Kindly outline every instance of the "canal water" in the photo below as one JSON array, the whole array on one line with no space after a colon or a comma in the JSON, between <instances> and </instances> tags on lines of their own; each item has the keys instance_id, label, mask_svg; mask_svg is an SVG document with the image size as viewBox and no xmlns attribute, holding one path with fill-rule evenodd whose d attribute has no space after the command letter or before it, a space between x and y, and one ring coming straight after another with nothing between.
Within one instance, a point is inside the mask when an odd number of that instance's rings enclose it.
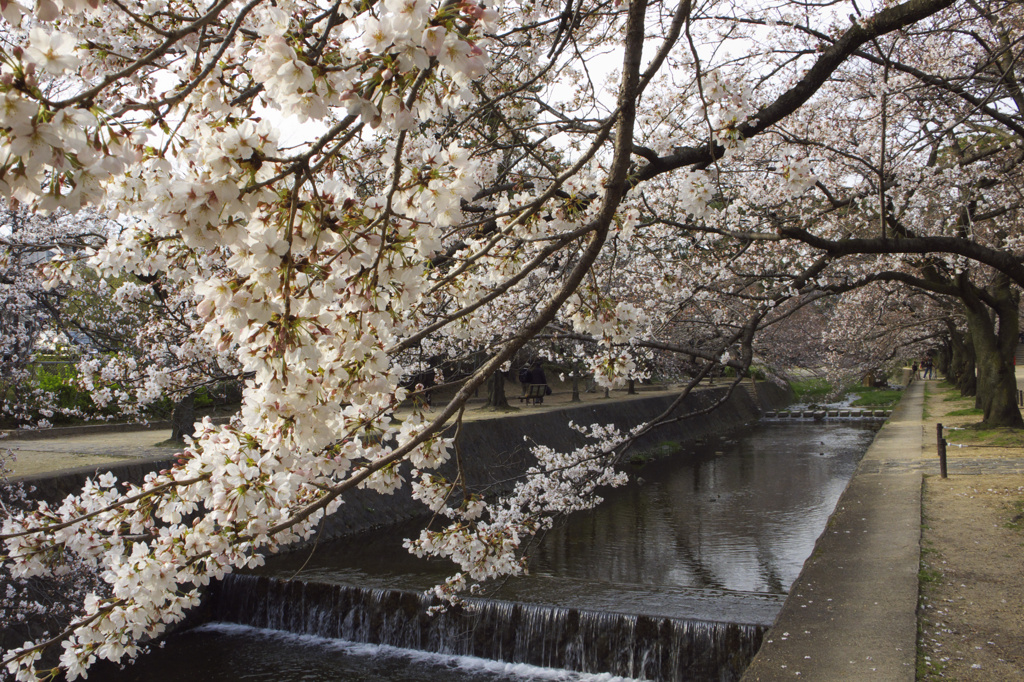
<instances>
[{"instance_id":1,"label":"canal water","mask_svg":"<svg viewBox=\"0 0 1024 682\"><path fill-rule=\"evenodd\" d=\"M761 424L733 437L709 440L682 453L633 467L632 481L624 488L608 492L600 508L572 516L529 547L530 573L495 586L469 610L431 618L424 613L431 603L420 594L451 570L445 562L416 559L401 549L401 538L417 534L413 527L276 558L259 575L230 577L213 597L218 622L176 636L111 680L265 680L325 682L336 680L606 680L631 678L682 681L737 679L759 645L878 426L846 423Z\"/></svg>"}]
</instances>

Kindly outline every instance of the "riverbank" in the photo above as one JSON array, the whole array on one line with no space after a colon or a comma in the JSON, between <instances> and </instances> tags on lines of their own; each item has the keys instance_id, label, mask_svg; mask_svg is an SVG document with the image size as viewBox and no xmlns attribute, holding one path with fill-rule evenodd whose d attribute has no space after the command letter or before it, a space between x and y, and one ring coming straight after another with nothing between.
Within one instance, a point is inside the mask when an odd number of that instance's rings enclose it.
<instances>
[{"instance_id":1,"label":"riverbank","mask_svg":"<svg viewBox=\"0 0 1024 682\"><path fill-rule=\"evenodd\" d=\"M44 477L71 470L92 471L106 467L169 460L182 446L169 441L171 433L169 421L149 424L95 424L34 430L0 432L0 449L12 451L14 458L8 465L8 474L13 477ZM572 402L571 383L554 379L550 382L555 392L540 405L524 405L514 394L509 395L510 407L502 411L484 407L482 398L470 399L462 420L468 422L545 413L587 405L599 406L611 403L627 402L676 393L679 387L668 385L643 385L637 387L637 393L631 395L624 389L611 391L607 398L603 392L580 392L580 403ZM697 392L718 390L724 385L720 380L717 385L707 384L698 387ZM770 402L763 409L772 409L783 405L777 402ZM749 391L749 383L738 391ZM397 414L400 419L404 409Z\"/></svg>"},{"instance_id":2,"label":"riverbank","mask_svg":"<svg viewBox=\"0 0 1024 682\"><path fill-rule=\"evenodd\" d=\"M490 486L506 484L535 463L529 447L537 444L568 452L584 443L580 434L569 428L569 424L612 424L624 433L657 417L670 407L678 395L674 390L645 391L633 396L621 393L608 400L591 394L582 403L572 403L568 392L547 397L542 405L502 410L466 409L458 442L463 453L461 474L456 471L454 458L441 468L441 473L452 478L462 474L469 485ZM159 431L71 436L49 440L3 441L3 447L13 447L20 464L42 461L56 469L14 478L35 488L34 497L54 502L80 489L87 478L108 470L122 482L140 483L148 472L169 467L180 450L152 444L163 435ZM726 393L727 386L704 387L688 395L675 414L695 415L660 428L635 442L633 452L655 451L712 434L728 433L759 419L764 411L777 409L790 402L790 392L772 383L762 382L756 386L756 399L749 384L734 390L724 404L705 414ZM347 493L345 505L327 519L318 535L320 542L409 520L423 513L422 503L412 499L407 489L383 497L372 490L360 489ZM88 457L98 458L98 462L79 462Z\"/></svg>"}]
</instances>

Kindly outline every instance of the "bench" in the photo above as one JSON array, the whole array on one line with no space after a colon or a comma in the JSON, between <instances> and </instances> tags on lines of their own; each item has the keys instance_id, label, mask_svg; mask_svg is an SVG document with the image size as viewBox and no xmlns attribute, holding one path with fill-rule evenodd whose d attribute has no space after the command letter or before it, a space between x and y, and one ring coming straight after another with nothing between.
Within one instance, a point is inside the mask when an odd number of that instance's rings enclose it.
<instances>
[{"instance_id":1,"label":"bench","mask_svg":"<svg viewBox=\"0 0 1024 682\"><path fill-rule=\"evenodd\" d=\"M547 385L545 384L531 384L527 386L527 390L524 394L519 396L519 401L524 401L528 405L532 403L536 405L541 404L546 393Z\"/></svg>"}]
</instances>

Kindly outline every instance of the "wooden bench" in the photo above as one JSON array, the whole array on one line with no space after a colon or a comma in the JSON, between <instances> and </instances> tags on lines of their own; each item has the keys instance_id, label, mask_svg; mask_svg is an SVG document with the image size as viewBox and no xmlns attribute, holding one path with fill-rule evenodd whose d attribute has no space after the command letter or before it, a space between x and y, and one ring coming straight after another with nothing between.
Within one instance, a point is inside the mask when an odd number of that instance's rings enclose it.
<instances>
[{"instance_id":1,"label":"wooden bench","mask_svg":"<svg viewBox=\"0 0 1024 682\"><path fill-rule=\"evenodd\" d=\"M528 405L532 403L536 405L541 404L546 393L547 385L545 384L531 384L527 386L527 392L519 396L519 401L524 401Z\"/></svg>"}]
</instances>

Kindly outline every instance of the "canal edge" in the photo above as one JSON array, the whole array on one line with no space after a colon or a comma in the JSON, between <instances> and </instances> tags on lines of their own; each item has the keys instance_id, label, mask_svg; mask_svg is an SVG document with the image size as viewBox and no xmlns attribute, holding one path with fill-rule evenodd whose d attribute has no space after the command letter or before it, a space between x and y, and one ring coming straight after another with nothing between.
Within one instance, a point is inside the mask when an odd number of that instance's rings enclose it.
<instances>
[{"instance_id":1,"label":"canal edge","mask_svg":"<svg viewBox=\"0 0 1024 682\"><path fill-rule=\"evenodd\" d=\"M852 679L915 680L916 615L920 553L920 519L922 474L918 467L922 444L923 383L913 382L888 421L877 434L839 500L836 507L758 653L742 678L743 682L802 679L823 680Z\"/></svg>"}]
</instances>

